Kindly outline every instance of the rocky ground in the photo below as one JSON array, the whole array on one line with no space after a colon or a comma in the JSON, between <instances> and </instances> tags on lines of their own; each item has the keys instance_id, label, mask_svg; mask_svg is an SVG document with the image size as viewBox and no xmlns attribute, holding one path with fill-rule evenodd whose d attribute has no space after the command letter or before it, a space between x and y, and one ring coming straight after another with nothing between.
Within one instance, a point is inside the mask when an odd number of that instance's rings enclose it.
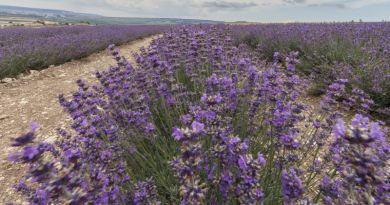
<instances>
[{"instance_id":1,"label":"rocky ground","mask_svg":"<svg viewBox=\"0 0 390 205\"><path fill-rule=\"evenodd\" d=\"M110 65L114 65L115 62L107 51L101 51L90 56L79 60L75 60L58 66L51 66L50 68L40 71L33 71L28 75L15 79L4 79L0 85L0 186L0 204L4 204L8 202L19 203L23 203L22 199L14 190L12 186L20 179L24 172L24 168L20 166L9 163L6 159L8 154L16 150L10 146L11 139L19 136L29 130L29 126L31 122L37 122L40 126L38 133L38 138L53 141L58 137L56 133L56 128L66 128L70 123L70 118L62 110L57 100L59 94L64 94L67 98L77 89L76 80L83 79L91 83L96 82L94 71L107 69ZM129 59L130 62L135 62L131 53L139 51L140 47L147 47L154 37L142 39L120 46L121 54Z\"/></svg>"}]
</instances>

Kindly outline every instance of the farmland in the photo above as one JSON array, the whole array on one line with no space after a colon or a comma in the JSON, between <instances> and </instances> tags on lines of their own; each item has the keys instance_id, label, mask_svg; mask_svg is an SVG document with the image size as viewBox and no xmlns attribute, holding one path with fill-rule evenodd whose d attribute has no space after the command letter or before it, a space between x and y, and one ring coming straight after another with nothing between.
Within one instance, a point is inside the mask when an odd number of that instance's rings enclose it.
<instances>
[{"instance_id":1,"label":"farmland","mask_svg":"<svg viewBox=\"0 0 390 205\"><path fill-rule=\"evenodd\" d=\"M1 28L8 27L22 26L35 27L41 27L44 25L58 25L58 23L49 21L41 21L34 19L27 18L13 17L2 17L1 15L0 20L0 26Z\"/></svg>"},{"instance_id":2,"label":"farmland","mask_svg":"<svg viewBox=\"0 0 390 205\"><path fill-rule=\"evenodd\" d=\"M32 69L38 70L46 68L51 65L57 65L75 59L85 57L93 53L104 49L111 44L121 44L162 31L163 27L157 26L98 26L94 27L84 26L74 26L72 27L58 27L36 28L6 28L0 30L0 78L10 77L14 77L21 73L26 72Z\"/></svg>"},{"instance_id":3,"label":"farmland","mask_svg":"<svg viewBox=\"0 0 390 205\"><path fill-rule=\"evenodd\" d=\"M312 24L206 25L193 25L162 27L150 26L128 27L56 28L63 39L78 33L74 41L58 41L54 44L33 43L33 55L23 53L24 49L9 50L5 56L13 58L12 52L26 61L20 68L41 69L52 64L59 64L74 58L82 58L105 47L116 64L95 72L95 80L77 79L73 93L58 96L58 102L68 119L66 126L60 127L52 140L43 140L39 135L43 134L38 122L32 123L29 131L10 142L13 152L8 155L9 163L25 165L26 171L15 188L28 202L41 204L389 204L390 150L387 133L390 89L389 50L390 23L340 23ZM20 34L2 38L3 45L19 45L43 37L44 42L54 37L48 31L13 30ZM153 34L157 34L146 48L141 48L129 61L116 46L106 44L113 41L118 44ZM24 69L12 70L3 68L7 75L15 75ZM38 56L46 56L40 64L30 64Z\"/></svg>"}]
</instances>

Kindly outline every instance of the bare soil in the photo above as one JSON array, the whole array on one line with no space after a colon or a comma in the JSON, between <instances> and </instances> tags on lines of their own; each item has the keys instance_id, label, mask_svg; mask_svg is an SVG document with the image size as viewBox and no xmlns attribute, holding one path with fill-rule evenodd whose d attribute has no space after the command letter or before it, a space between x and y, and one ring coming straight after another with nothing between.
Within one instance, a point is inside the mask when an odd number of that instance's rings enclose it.
<instances>
[{"instance_id":1,"label":"bare soil","mask_svg":"<svg viewBox=\"0 0 390 205\"><path fill-rule=\"evenodd\" d=\"M8 155L17 149L10 147L11 139L19 136L24 133L29 131L30 122L37 122L40 126L37 132L39 139L44 139L50 142L54 141L58 136L56 132L56 128L67 128L72 120L63 111L58 102L58 94L64 94L67 98L77 89L76 80L82 79L90 83L96 82L95 71L104 70L115 64L108 51L101 51L90 56L79 60L75 60L58 66L54 66L39 72L37 71L10 83L0 84L0 205L9 202L20 204L24 201L20 195L13 190L13 185L19 181L24 172L24 167L10 163L6 159ZM131 63L134 63L133 52L138 52L141 47L147 47L154 37L149 37L128 43L118 47L121 51L121 55L125 56Z\"/></svg>"}]
</instances>

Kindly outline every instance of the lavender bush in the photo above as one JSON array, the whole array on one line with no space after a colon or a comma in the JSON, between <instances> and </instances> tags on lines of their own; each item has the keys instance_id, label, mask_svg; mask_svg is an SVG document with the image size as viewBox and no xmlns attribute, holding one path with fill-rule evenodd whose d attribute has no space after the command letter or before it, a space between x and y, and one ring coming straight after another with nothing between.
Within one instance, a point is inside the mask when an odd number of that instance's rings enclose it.
<instances>
[{"instance_id":1,"label":"lavender bush","mask_svg":"<svg viewBox=\"0 0 390 205\"><path fill-rule=\"evenodd\" d=\"M385 120L390 117L390 95L388 91L390 90L390 23L386 22L379 22L377 23L329 23L307 24L270 24L247 26L236 26L232 28L236 45L244 43L252 47L262 59L272 61L274 52L278 52L282 54L286 54L292 51L298 51L301 63L296 67L301 73L311 78L313 83L309 93L313 95L320 95L325 93L327 86L339 78L348 79L351 84L368 94L377 103L372 108L371 112L381 116Z\"/></svg>"},{"instance_id":2,"label":"lavender bush","mask_svg":"<svg viewBox=\"0 0 390 205\"><path fill-rule=\"evenodd\" d=\"M390 203L389 182L389 163L390 151L385 130L376 122L371 122L363 116L373 104L369 97L356 88L351 88L347 79L338 79L331 84L323 98L319 110L311 110L301 99L310 82L297 75L296 66L300 63L296 51L284 54L274 53L272 62L264 61L245 45L235 46L229 26L203 26L177 27L154 40L149 47L136 54L137 64L134 68L113 45L108 48L118 64L106 71L95 73L101 84L89 86L81 80L77 82L79 89L71 99L59 98L60 103L73 119L72 130L58 130L62 137L54 144L34 142L36 125L32 125L32 131L16 139L13 145L21 147L21 151L10 156L9 160L30 165L24 178L16 187L31 204L294 204L386 204ZM342 110L351 106L357 114L349 127L344 124ZM349 96L348 89L354 89L354 95Z\"/></svg>"},{"instance_id":3,"label":"lavender bush","mask_svg":"<svg viewBox=\"0 0 390 205\"><path fill-rule=\"evenodd\" d=\"M55 65L63 63L70 60L85 57L94 52L105 49L109 45L113 43L117 44L121 44L143 37L158 33L169 27L160 26L83 26L61 27L35 28L12 28L0 29L0 79L6 77L13 77L23 72L33 69L43 69L51 65Z\"/></svg>"}]
</instances>

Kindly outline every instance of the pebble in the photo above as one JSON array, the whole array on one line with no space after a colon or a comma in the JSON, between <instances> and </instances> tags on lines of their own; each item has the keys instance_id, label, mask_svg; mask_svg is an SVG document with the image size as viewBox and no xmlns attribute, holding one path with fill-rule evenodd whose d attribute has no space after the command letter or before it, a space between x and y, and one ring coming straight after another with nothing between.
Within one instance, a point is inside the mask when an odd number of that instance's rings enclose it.
<instances>
[{"instance_id":1,"label":"pebble","mask_svg":"<svg viewBox=\"0 0 390 205\"><path fill-rule=\"evenodd\" d=\"M32 75L39 74L39 71L37 70L30 70L30 74Z\"/></svg>"},{"instance_id":2,"label":"pebble","mask_svg":"<svg viewBox=\"0 0 390 205\"><path fill-rule=\"evenodd\" d=\"M6 115L0 115L0 120L3 120L8 118L10 116Z\"/></svg>"},{"instance_id":3,"label":"pebble","mask_svg":"<svg viewBox=\"0 0 390 205\"><path fill-rule=\"evenodd\" d=\"M3 83L10 83L14 81L14 79L12 78L5 78L0 81Z\"/></svg>"}]
</instances>

